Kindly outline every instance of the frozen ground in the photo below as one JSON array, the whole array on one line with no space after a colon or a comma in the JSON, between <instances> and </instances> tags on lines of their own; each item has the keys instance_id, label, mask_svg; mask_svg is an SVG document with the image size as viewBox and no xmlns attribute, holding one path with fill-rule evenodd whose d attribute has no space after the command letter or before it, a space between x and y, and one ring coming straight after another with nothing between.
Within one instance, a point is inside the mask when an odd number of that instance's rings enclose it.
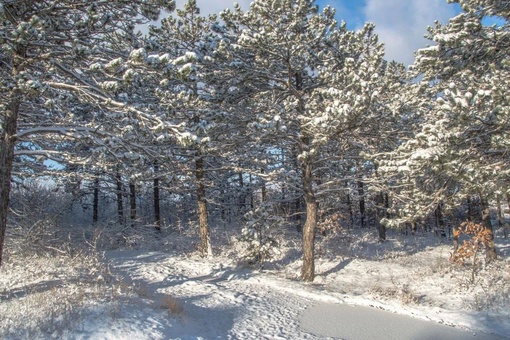
<instances>
[{"instance_id":1,"label":"frozen ground","mask_svg":"<svg viewBox=\"0 0 510 340\"><path fill-rule=\"evenodd\" d=\"M500 260L478 271L474 283L470 282L471 268L451 265L448 259L451 247L437 238L420 236L415 237L391 234L387 243L377 244L373 231L319 238L317 246L317 277L313 285L299 281L300 260L298 235L286 235L273 259L265 264L263 269L242 265L235 244L229 244L228 238L216 239L215 258L205 259L192 252L194 235L180 236L173 234L163 240L139 248L107 251L101 263L81 254L44 257L22 258L12 253L0 271L0 338L139 339L311 339L336 338L359 339L510 339L510 274L509 243L498 238Z\"/></svg>"}]
</instances>

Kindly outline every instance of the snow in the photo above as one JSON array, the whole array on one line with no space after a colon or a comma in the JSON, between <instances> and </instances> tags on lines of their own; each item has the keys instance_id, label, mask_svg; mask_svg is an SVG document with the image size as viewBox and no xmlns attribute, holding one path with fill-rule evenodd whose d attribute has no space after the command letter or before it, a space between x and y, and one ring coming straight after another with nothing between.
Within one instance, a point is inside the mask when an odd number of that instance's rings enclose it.
<instances>
[{"instance_id":1,"label":"snow","mask_svg":"<svg viewBox=\"0 0 510 340\"><path fill-rule=\"evenodd\" d=\"M480 269L476 285L471 286L467 282L470 271L453 265L448 260L451 246L439 238L430 236L407 236L389 231L389 241L378 244L374 230L355 231L319 238L317 245L316 280L311 284L299 280L301 262L299 233L286 229L274 258L262 267L249 266L240 260L241 256L228 242L228 237L221 237L213 229L215 257L203 258L191 250L196 235L173 234L135 249L120 249L107 251L101 263L96 263L56 256L25 259L12 254L0 270L0 337L7 339L30 338L103 339L315 339L333 338L366 339L503 339L510 336L509 285L509 240L496 239L501 258L492 268Z\"/></svg>"}]
</instances>

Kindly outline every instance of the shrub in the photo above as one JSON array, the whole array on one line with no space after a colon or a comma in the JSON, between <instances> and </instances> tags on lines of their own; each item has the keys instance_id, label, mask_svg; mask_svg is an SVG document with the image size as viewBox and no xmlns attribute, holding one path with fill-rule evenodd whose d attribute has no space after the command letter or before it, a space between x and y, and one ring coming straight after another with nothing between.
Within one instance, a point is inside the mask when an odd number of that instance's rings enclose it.
<instances>
[{"instance_id":1,"label":"shrub","mask_svg":"<svg viewBox=\"0 0 510 340\"><path fill-rule=\"evenodd\" d=\"M462 223L459 227L453 230L454 246L454 251L451 255L450 259L452 262L464 265L467 260L471 259L472 268L471 277L471 282L474 282L476 271L479 266L487 263L494 259L495 257L494 245L492 231L484 226L471 221L467 221ZM458 241L461 235L466 235L472 238L463 241L462 245L458 245ZM481 253L485 253L485 261L480 260L478 256Z\"/></svg>"},{"instance_id":2,"label":"shrub","mask_svg":"<svg viewBox=\"0 0 510 340\"><path fill-rule=\"evenodd\" d=\"M265 204L245 214L245 223L243 227L241 236L236 240L237 246L241 248L240 252L241 258L251 265L258 265L263 266L264 261L271 258L278 243L275 237L275 232L284 222L283 218L272 214L271 205Z\"/></svg>"}]
</instances>

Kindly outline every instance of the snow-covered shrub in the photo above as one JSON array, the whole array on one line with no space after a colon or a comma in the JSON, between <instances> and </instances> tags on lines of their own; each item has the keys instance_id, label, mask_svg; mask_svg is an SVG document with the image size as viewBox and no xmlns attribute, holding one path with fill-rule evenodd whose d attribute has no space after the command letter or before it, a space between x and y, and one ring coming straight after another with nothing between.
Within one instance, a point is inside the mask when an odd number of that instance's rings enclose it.
<instances>
[{"instance_id":1,"label":"snow-covered shrub","mask_svg":"<svg viewBox=\"0 0 510 340\"><path fill-rule=\"evenodd\" d=\"M257 208L246 213L244 217L245 221L242 231L241 236L235 240L235 245L238 251L238 255L242 260L251 265L259 265L262 267L265 261L271 258L278 244L275 236L278 229L284 224L284 218L272 214L272 206L268 204L264 204Z\"/></svg>"},{"instance_id":2,"label":"snow-covered shrub","mask_svg":"<svg viewBox=\"0 0 510 340\"><path fill-rule=\"evenodd\" d=\"M58 251L63 251L63 244L68 242L70 238L66 231L67 228L61 228L61 220L64 214L66 214L71 206L69 196L58 191L55 185L40 180L38 181L25 181L14 189L11 195L10 207L12 212L9 219L9 226L7 229L7 237L9 241L8 251L22 253L34 253L47 252L58 248Z\"/></svg>"}]
</instances>

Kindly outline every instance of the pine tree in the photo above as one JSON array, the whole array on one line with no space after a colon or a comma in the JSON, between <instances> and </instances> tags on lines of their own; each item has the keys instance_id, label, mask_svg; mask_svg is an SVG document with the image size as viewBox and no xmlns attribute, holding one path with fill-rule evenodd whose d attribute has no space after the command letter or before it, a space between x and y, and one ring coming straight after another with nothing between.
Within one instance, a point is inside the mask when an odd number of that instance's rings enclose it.
<instances>
[{"instance_id":1,"label":"pine tree","mask_svg":"<svg viewBox=\"0 0 510 340\"><path fill-rule=\"evenodd\" d=\"M321 154L321 150L332 137L354 130L363 123L363 116L371 116L378 104L376 90L371 86L378 77L376 71L382 62L383 50L373 32L374 26L368 23L361 30L354 32L347 29L345 23L338 25L334 18L335 11L327 6L320 14L313 0L259 0L253 2L249 11L245 13L237 6L234 11L223 11L222 17L232 37L227 44L220 46L220 52L231 61L232 71L238 75L237 82L233 82L232 87L245 95L242 106L251 113L250 125L256 133L269 135L267 127L272 127L272 148L276 147L282 143L290 143L296 151L301 173L300 187L306 206L306 219L303 231L303 257L302 278L306 281L314 280L314 244L317 221L317 188L316 166Z\"/></svg>"},{"instance_id":2,"label":"pine tree","mask_svg":"<svg viewBox=\"0 0 510 340\"><path fill-rule=\"evenodd\" d=\"M7 223L7 212L9 204L10 184L16 145L21 145L20 140L31 142L34 136L59 135L74 138L83 134L90 136L95 129L79 127L74 120L74 111L72 107L79 101L85 102L89 105L109 107L113 110L130 111L145 120L146 115L141 111L114 100L93 79L86 76L86 72L91 62L109 55L113 52L104 41L117 32L132 32L136 24L156 19L162 7L173 9L174 2L160 0L120 2L116 1L102 2L51 1L47 0L35 1L3 1L0 7L0 53L2 82L0 86L1 110L0 169L0 265ZM43 156L51 154L51 150L40 152Z\"/></svg>"},{"instance_id":3,"label":"pine tree","mask_svg":"<svg viewBox=\"0 0 510 340\"><path fill-rule=\"evenodd\" d=\"M401 221L423 218L443 204L447 210L462 204L472 196L479 196L482 201L486 202L508 192L509 188L507 179L509 170L508 148L509 142L508 126L510 113L507 91L510 80L510 63L508 56L510 51L509 12L507 1L456 0L464 11L444 25L437 23L429 29L428 37L435 45L417 51L412 71L416 77L422 77L421 81L410 88L409 98L413 100L415 116L419 118L418 123L414 125L414 136L398 147L384 163L385 168L399 174L399 184L407 189L394 191L394 195L401 197ZM483 21L488 17L498 17L501 24L488 26Z\"/></svg>"}]
</instances>

